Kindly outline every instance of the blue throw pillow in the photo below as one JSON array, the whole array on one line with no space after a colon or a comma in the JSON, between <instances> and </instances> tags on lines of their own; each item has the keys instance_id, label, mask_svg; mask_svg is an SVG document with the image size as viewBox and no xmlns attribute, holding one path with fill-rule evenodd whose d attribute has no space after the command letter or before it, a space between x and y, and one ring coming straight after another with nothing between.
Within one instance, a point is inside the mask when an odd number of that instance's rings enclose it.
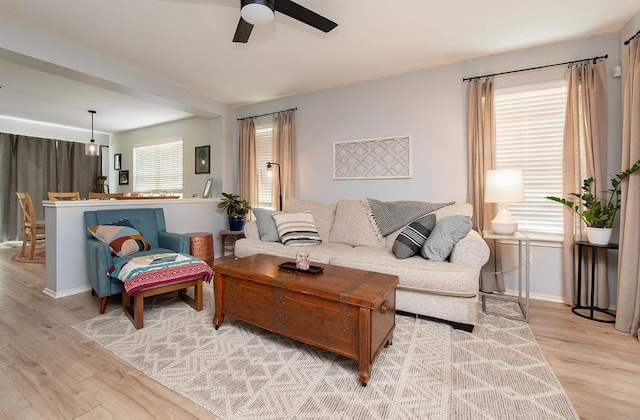
<instances>
[{"instance_id":1,"label":"blue throw pillow","mask_svg":"<svg viewBox=\"0 0 640 420\"><path fill-rule=\"evenodd\" d=\"M280 240L277 230L275 221L272 217L274 211L269 209L259 208L252 208L253 212L256 218L256 221L261 240L267 242L279 242Z\"/></svg>"},{"instance_id":2,"label":"blue throw pillow","mask_svg":"<svg viewBox=\"0 0 640 420\"><path fill-rule=\"evenodd\" d=\"M462 215L452 215L441 219L436 223L434 228L422 247L420 252L423 258L435 261L445 261L450 255L458 241L465 237L472 228L471 217Z\"/></svg>"}]
</instances>

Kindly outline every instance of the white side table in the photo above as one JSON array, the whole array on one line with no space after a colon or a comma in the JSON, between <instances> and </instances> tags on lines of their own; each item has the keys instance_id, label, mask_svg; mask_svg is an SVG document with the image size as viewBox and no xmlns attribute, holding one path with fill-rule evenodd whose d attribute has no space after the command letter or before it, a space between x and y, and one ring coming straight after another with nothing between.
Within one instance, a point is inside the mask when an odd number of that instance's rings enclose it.
<instances>
[{"instance_id":1,"label":"white side table","mask_svg":"<svg viewBox=\"0 0 640 420\"><path fill-rule=\"evenodd\" d=\"M497 234L491 231L483 231L483 238L487 239L518 241L518 296L505 295L485 294L482 295L482 309L484 313L497 315L513 319L522 320L529 322L530 281L530 267L528 261L530 254L530 247L529 238L523 233L519 231L512 235ZM522 317L487 310L486 305L486 299L492 299L508 301L512 301L518 303ZM524 297L523 294L523 276L524 280ZM522 256L524 247L524 255L526 259ZM525 267L523 271L523 264Z\"/></svg>"}]
</instances>

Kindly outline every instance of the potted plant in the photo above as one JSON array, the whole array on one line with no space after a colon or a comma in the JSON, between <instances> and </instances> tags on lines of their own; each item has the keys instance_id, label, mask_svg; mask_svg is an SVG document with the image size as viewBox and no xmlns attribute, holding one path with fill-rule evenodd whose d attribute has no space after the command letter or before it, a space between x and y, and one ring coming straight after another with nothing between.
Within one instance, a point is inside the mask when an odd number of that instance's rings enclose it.
<instances>
[{"instance_id":1,"label":"potted plant","mask_svg":"<svg viewBox=\"0 0 640 420\"><path fill-rule=\"evenodd\" d=\"M94 188L95 192L105 193L105 182L108 176L100 174L102 175L97 175L96 180L96 184Z\"/></svg>"},{"instance_id":2,"label":"potted plant","mask_svg":"<svg viewBox=\"0 0 640 420\"><path fill-rule=\"evenodd\" d=\"M591 190L592 184L596 181L593 177L583 180L582 193L571 193L569 194L581 200L581 203L554 196L547 196L546 198L562 204L573 210L587 225L587 236L590 243L602 245L608 244L610 239L612 226L616 215L620 207L621 197L621 182L630 175L640 169L640 159L632 167L611 177L611 188L605 191L602 198L598 198Z\"/></svg>"},{"instance_id":3,"label":"potted plant","mask_svg":"<svg viewBox=\"0 0 640 420\"><path fill-rule=\"evenodd\" d=\"M244 223L244 216L251 210L251 206L247 200L241 199L239 195L223 192L221 201L217 204L217 208L227 213L229 220L230 231L239 231L243 229Z\"/></svg>"}]
</instances>

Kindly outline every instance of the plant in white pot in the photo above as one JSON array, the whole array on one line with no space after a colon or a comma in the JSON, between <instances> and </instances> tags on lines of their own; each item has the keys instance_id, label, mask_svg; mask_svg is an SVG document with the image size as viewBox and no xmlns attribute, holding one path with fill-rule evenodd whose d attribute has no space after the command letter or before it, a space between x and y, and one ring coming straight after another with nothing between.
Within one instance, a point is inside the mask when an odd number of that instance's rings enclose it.
<instances>
[{"instance_id":1,"label":"plant in white pot","mask_svg":"<svg viewBox=\"0 0 640 420\"><path fill-rule=\"evenodd\" d=\"M247 200L241 199L239 195L223 192L221 201L217 204L217 208L227 213L229 221L230 229L232 231L239 231L243 229L244 223L244 216L251 210L251 206Z\"/></svg>"},{"instance_id":2,"label":"plant in white pot","mask_svg":"<svg viewBox=\"0 0 640 420\"><path fill-rule=\"evenodd\" d=\"M562 204L573 210L587 224L587 233L588 241L593 244L604 245L608 244L611 236L612 227L616 214L620 207L621 197L621 182L630 175L640 169L640 159L632 167L611 177L611 188L605 191L602 197L598 198L591 190L592 184L596 181L593 177L583 180L582 193L571 193L569 194L581 200L581 203L554 196L547 196L546 198Z\"/></svg>"}]
</instances>

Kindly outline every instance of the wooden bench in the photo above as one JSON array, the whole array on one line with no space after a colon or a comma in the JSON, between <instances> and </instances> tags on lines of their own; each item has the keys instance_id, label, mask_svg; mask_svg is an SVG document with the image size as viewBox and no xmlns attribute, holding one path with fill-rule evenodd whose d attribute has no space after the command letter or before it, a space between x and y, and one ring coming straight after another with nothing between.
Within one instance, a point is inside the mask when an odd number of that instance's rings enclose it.
<instances>
[{"instance_id":1,"label":"wooden bench","mask_svg":"<svg viewBox=\"0 0 640 420\"><path fill-rule=\"evenodd\" d=\"M202 311L203 307L203 276L198 278L182 280L157 286L147 288L138 291L130 296L124 289L122 295L123 309L137 330L143 328L143 320L144 298L171 292L178 291L178 297L197 311ZM187 288L194 286L194 296L193 298L187 294ZM131 304L131 298L133 298L133 308Z\"/></svg>"}]
</instances>

